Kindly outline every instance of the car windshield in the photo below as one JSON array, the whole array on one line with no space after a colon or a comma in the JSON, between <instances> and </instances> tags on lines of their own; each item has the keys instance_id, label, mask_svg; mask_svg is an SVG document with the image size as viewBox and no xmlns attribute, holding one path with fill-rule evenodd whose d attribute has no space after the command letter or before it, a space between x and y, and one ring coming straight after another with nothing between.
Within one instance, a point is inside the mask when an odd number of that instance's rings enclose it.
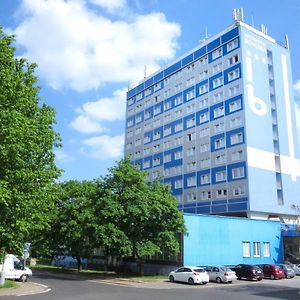
<instances>
[{"instance_id":1,"label":"car windshield","mask_svg":"<svg viewBox=\"0 0 300 300\"><path fill-rule=\"evenodd\" d=\"M223 271L228 271L228 272L233 270L229 269L231 268L225 267L224 267L219 268Z\"/></svg>"},{"instance_id":2,"label":"car windshield","mask_svg":"<svg viewBox=\"0 0 300 300\"><path fill-rule=\"evenodd\" d=\"M202 269L198 268L200 269L193 269L193 271L200 273L205 272L205 270L201 268Z\"/></svg>"},{"instance_id":3,"label":"car windshield","mask_svg":"<svg viewBox=\"0 0 300 300\"><path fill-rule=\"evenodd\" d=\"M254 269L258 270L262 269L261 268L257 266L253 266Z\"/></svg>"},{"instance_id":4,"label":"car windshield","mask_svg":"<svg viewBox=\"0 0 300 300\"><path fill-rule=\"evenodd\" d=\"M274 268L278 270L279 268L280 270L280 266L276 266L278 265L274 266Z\"/></svg>"}]
</instances>

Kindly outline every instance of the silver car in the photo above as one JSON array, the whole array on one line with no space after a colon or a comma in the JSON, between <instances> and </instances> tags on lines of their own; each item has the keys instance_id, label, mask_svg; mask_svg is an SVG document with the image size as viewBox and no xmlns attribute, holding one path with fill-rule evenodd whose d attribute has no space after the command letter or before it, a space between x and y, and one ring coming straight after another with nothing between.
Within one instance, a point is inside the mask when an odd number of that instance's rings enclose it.
<instances>
[{"instance_id":1,"label":"silver car","mask_svg":"<svg viewBox=\"0 0 300 300\"><path fill-rule=\"evenodd\" d=\"M235 271L234 271L229 268L225 266L206 266L205 268L209 275L210 281L215 281L219 283L225 282L226 283L230 283L235 280L237 279L237 277Z\"/></svg>"}]
</instances>

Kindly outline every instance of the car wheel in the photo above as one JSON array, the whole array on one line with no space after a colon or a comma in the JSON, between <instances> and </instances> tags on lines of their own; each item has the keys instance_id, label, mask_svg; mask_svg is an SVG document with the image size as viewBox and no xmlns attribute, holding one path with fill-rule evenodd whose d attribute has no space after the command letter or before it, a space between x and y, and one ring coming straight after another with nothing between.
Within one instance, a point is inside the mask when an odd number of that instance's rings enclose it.
<instances>
[{"instance_id":1,"label":"car wheel","mask_svg":"<svg viewBox=\"0 0 300 300\"><path fill-rule=\"evenodd\" d=\"M195 284L194 283L193 277L192 279L191 276L188 280L188 283L191 285Z\"/></svg>"},{"instance_id":2,"label":"car wheel","mask_svg":"<svg viewBox=\"0 0 300 300\"><path fill-rule=\"evenodd\" d=\"M233 282L231 281L226 282L229 283L229 284Z\"/></svg>"},{"instance_id":3,"label":"car wheel","mask_svg":"<svg viewBox=\"0 0 300 300\"><path fill-rule=\"evenodd\" d=\"M237 280L241 280L241 276L240 278L238 275Z\"/></svg>"},{"instance_id":4,"label":"car wheel","mask_svg":"<svg viewBox=\"0 0 300 300\"><path fill-rule=\"evenodd\" d=\"M206 285L208 283L206 282L202 282L202 285Z\"/></svg>"},{"instance_id":5,"label":"car wheel","mask_svg":"<svg viewBox=\"0 0 300 300\"><path fill-rule=\"evenodd\" d=\"M22 275L19 280L21 282L27 282L28 280L28 276L26 275Z\"/></svg>"},{"instance_id":6,"label":"car wheel","mask_svg":"<svg viewBox=\"0 0 300 300\"><path fill-rule=\"evenodd\" d=\"M222 281L220 277L217 277L216 280L217 283L222 283Z\"/></svg>"},{"instance_id":7,"label":"car wheel","mask_svg":"<svg viewBox=\"0 0 300 300\"><path fill-rule=\"evenodd\" d=\"M261 278L257 278L257 281L261 281L263 279Z\"/></svg>"},{"instance_id":8,"label":"car wheel","mask_svg":"<svg viewBox=\"0 0 300 300\"><path fill-rule=\"evenodd\" d=\"M275 278L275 277L272 273L270 276L270 279L274 280Z\"/></svg>"},{"instance_id":9,"label":"car wheel","mask_svg":"<svg viewBox=\"0 0 300 300\"><path fill-rule=\"evenodd\" d=\"M172 282L174 282L174 278L171 274L169 277L169 281Z\"/></svg>"}]
</instances>

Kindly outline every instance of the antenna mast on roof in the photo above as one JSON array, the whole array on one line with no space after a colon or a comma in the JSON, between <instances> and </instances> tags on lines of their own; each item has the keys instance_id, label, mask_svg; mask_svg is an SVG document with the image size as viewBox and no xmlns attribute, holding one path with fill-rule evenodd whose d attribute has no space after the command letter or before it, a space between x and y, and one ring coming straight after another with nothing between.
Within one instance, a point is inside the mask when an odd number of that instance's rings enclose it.
<instances>
[{"instance_id":1,"label":"antenna mast on roof","mask_svg":"<svg viewBox=\"0 0 300 300\"><path fill-rule=\"evenodd\" d=\"M201 43L205 42L211 35L208 33L208 30L206 26L205 28L205 32L201 34L201 38L202 37L199 41Z\"/></svg>"},{"instance_id":2,"label":"antenna mast on roof","mask_svg":"<svg viewBox=\"0 0 300 300\"><path fill-rule=\"evenodd\" d=\"M148 66L144 65L144 80L147 76L147 67Z\"/></svg>"},{"instance_id":3,"label":"antenna mast on roof","mask_svg":"<svg viewBox=\"0 0 300 300\"><path fill-rule=\"evenodd\" d=\"M238 9L234 8L232 12L232 16L233 20L237 23L241 21L243 22L244 20L244 15L243 8Z\"/></svg>"}]
</instances>

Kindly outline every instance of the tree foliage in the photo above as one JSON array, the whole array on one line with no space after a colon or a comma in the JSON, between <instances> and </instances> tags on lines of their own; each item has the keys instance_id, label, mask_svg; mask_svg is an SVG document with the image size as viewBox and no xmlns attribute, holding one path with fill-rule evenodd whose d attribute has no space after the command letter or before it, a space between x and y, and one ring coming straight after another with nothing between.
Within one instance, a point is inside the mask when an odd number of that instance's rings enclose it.
<instances>
[{"instance_id":1,"label":"tree foliage","mask_svg":"<svg viewBox=\"0 0 300 300\"><path fill-rule=\"evenodd\" d=\"M36 65L28 63L24 58L15 58L15 50L13 46L14 37L5 35L0 27L0 150L0 247L10 251L19 252L32 232L40 229L47 224L48 214L53 208L54 201L52 191L52 184L60 173L54 162L55 156L53 150L60 145L60 139L53 127L55 123L55 112L52 107L42 103L38 95L39 89L36 84L38 80L34 73Z\"/></svg>"}]
</instances>

